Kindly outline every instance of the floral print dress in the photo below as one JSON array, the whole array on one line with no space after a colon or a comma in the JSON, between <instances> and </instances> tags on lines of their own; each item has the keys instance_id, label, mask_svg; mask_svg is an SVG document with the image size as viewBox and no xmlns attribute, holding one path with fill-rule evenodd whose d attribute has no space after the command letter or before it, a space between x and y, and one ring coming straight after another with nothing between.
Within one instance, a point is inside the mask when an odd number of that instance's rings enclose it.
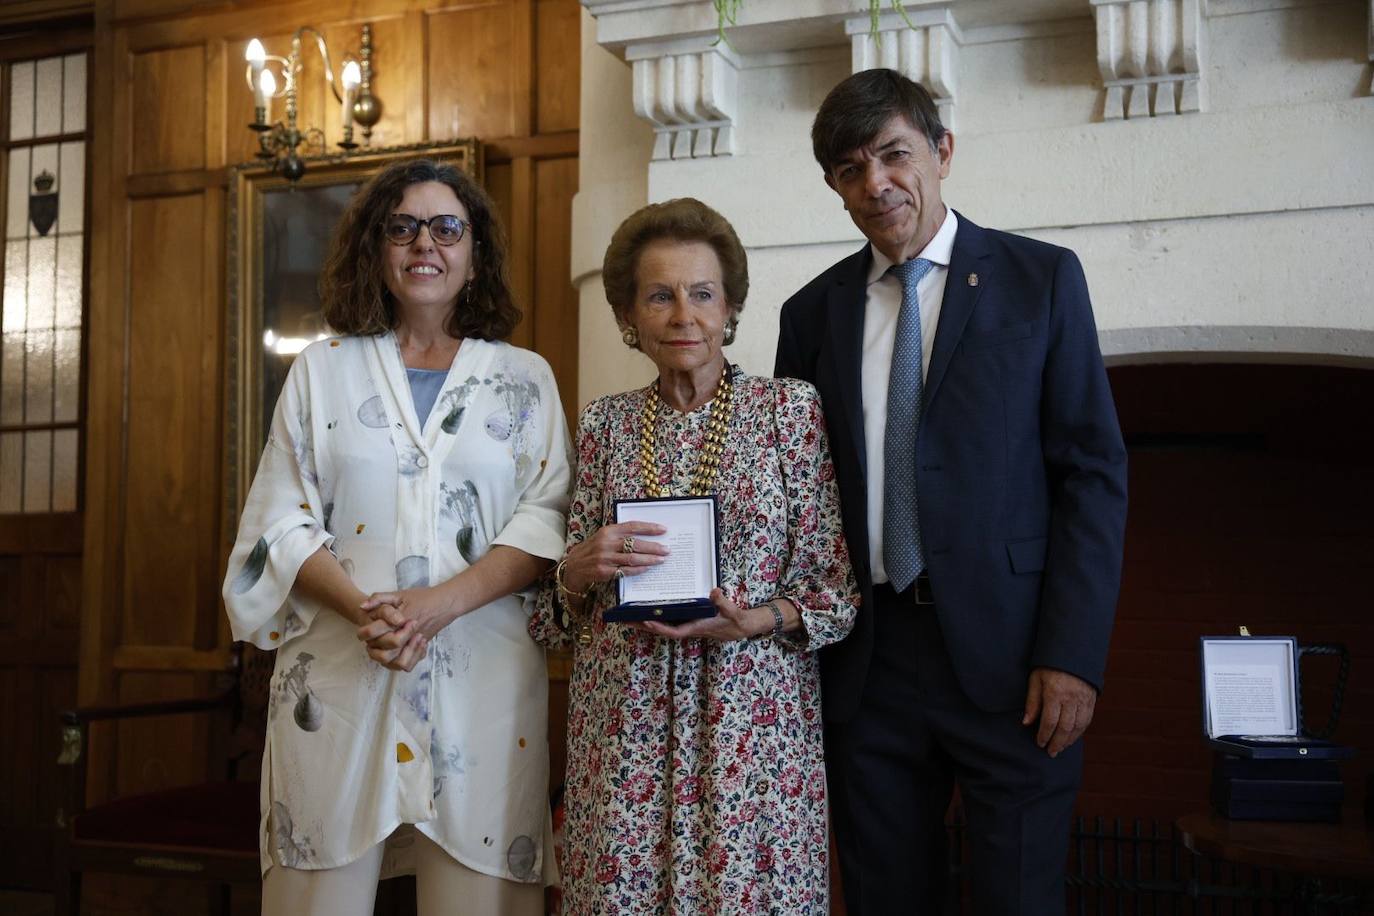
<instances>
[{"instance_id":1,"label":"floral print dress","mask_svg":"<svg viewBox=\"0 0 1374 916\"><path fill-rule=\"evenodd\" d=\"M562 556L571 472L566 426L551 371L539 356L504 343L464 340L425 422L419 420L394 334L332 339L309 345L292 364L242 516L223 591L234 637L277 651L262 772L261 864L264 872L275 863L298 869L329 869L350 863L409 822L471 870L529 884L552 878L548 844L547 674L543 649L527 633L534 594L508 595L457 619L432 639L426 657L410 672L391 671L368 658L352 624L292 589L304 560L325 544L364 593L436 584L452 578L498 544L547 558ZM413 870L407 840L398 837L383 858L383 875Z\"/></svg>"},{"instance_id":2,"label":"floral print dress","mask_svg":"<svg viewBox=\"0 0 1374 916\"><path fill-rule=\"evenodd\" d=\"M624 625L595 622L590 645L576 647L570 691L569 747L563 876L567 916L630 914L823 914L828 912L828 847L818 668L815 650L848 634L859 600L843 537L838 497L817 392L806 382L747 377L735 369L733 411L717 481L722 589L742 608L781 596L801 610L803 628L783 637L727 642L663 639ZM641 420L647 389L595 400L582 413L576 438L577 464L567 540L574 545L613 521L614 500L645 497L639 451ZM657 464L674 495L687 492L709 419L710 403L688 414L662 410L656 440ZM548 643L566 643L554 589L544 589L531 624L532 633ZM613 604L612 590L602 585L590 598L598 610Z\"/></svg>"}]
</instances>

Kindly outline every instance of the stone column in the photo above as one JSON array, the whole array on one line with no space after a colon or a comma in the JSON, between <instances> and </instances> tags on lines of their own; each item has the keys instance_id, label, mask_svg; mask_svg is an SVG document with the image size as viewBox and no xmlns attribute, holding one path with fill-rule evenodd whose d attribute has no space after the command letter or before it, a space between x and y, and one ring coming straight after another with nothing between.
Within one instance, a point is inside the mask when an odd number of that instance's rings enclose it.
<instances>
[{"instance_id":1,"label":"stone column","mask_svg":"<svg viewBox=\"0 0 1374 916\"><path fill-rule=\"evenodd\" d=\"M581 124L578 191L573 200L571 278L580 295L578 397L579 408L594 397L640 385L653 375L648 361L624 346L606 301L601 276L601 263L612 233L626 215L647 203L648 166L655 135L649 124L637 117L632 100L632 68L597 43L594 18L584 10L582 17Z\"/></svg>"}]
</instances>

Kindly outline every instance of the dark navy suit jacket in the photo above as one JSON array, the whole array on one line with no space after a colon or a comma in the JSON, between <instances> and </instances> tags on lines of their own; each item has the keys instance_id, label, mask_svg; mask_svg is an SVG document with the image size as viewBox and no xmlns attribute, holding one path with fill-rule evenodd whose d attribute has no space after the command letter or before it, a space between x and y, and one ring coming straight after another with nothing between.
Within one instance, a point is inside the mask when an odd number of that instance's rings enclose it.
<instances>
[{"instance_id":1,"label":"dark navy suit jacket","mask_svg":"<svg viewBox=\"0 0 1374 916\"><path fill-rule=\"evenodd\" d=\"M977 226L960 214L924 392L924 410L912 457L917 466L917 498L927 566L948 651L966 696L985 711L1018 709L1025 701L1029 671L1036 667L1060 668L1100 687L1120 581L1126 506L1126 455L1100 351L1084 275L1077 257L1067 249ZM860 374L869 246L818 275L783 306L775 374L812 381L822 396L851 557L865 601L850 637L822 651L823 701L827 720L845 722L858 707L872 654L873 626Z\"/></svg>"}]
</instances>

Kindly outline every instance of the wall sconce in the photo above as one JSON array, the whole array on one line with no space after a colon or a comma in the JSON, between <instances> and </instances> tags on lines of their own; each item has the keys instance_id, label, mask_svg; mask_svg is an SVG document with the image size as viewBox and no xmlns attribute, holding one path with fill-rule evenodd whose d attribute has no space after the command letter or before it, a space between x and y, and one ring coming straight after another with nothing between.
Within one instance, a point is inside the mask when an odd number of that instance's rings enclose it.
<instances>
[{"instance_id":1,"label":"wall sconce","mask_svg":"<svg viewBox=\"0 0 1374 916\"><path fill-rule=\"evenodd\" d=\"M259 158L272 161L272 167L293 183L305 174L306 166L298 148L305 143L305 154L322 155L327 148L324 132L315 126L300 131L297 119L297 79L302 70L301 45L306 32L313 36L324 63L325 78L335 98L342 106L342 139L336 144L346 152L359 147L353 139L355 123L362 127L364 142L370 141L372 128L381 118L382 104L371 92L372 37L370 24L362 25L361 51L358 56L346 51L337 82L325 39L319 31L309 26L300 27L293 36L290 55L286 58L269 55L257 37L250 41L245 52L247 81L255 102L254 122L247 126L259 134ZM273 123L271 116L272 101L278 98L286 99L286 120ZM279 78L270 65L274 65L280 73Z\"/></svg>"}]
</instances>

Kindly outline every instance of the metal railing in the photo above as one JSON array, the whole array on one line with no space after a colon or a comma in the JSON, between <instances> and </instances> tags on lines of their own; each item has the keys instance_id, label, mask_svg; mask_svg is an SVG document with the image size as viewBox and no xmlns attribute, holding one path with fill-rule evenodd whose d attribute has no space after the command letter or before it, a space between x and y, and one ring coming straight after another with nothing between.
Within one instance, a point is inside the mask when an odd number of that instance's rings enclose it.
<instances>
[{"instance_id":1,"label":"metal railing","mask_svg":"<svg viewBox=\"0 0 1374 916\"><path fill-rule=\"evenodd\" d=\"M1067 913L1082 916L1294 916L1352 916L1374 913L1374 888L1357 881L1296 875L1266 868L1238 865L1193 853L1184 844L1173 824L1164 829L1155 821L1079 817L1073 824L1066 874ZM949 861L953 888L945 907L946 914L969 913L964 829L961 817L950 826Z\"/></svg>"}]
</instances>

